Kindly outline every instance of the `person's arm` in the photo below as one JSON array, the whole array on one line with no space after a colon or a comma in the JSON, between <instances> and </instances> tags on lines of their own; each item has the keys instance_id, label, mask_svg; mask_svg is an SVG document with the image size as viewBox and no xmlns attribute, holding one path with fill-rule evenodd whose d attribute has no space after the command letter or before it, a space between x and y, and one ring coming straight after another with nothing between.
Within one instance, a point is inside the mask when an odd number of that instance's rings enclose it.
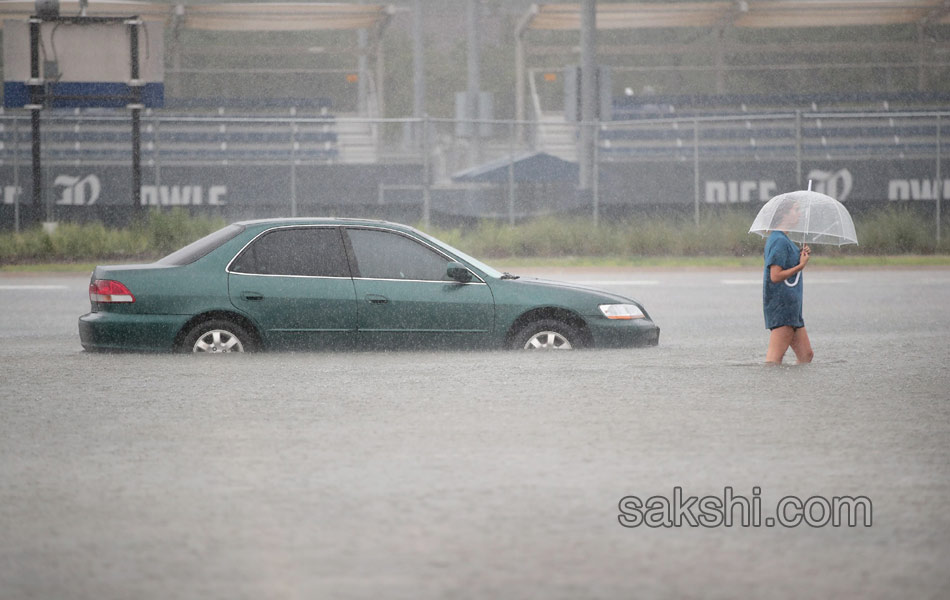
<instances>
[{"instance_id":1,"label":"person's arm","mask_svg":"<svg viewBox=\"0 0 950 600\"><path fill-rule=\"evenodd\" d=\"M788 279L805 268L808 262L810 255L810 247L806 245L801 249L800 256L800 260L798 264L788 269L783 269L779 264L772 264L769 271L771 283L779 283Z\"/></svg>"}]
</instances>

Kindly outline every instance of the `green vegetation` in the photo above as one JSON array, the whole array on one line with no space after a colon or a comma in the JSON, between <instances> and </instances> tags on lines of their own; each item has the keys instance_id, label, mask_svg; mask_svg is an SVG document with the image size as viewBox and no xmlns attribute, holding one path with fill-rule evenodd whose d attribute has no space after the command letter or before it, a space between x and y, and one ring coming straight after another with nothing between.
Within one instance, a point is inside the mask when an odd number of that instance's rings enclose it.
<instances>
[{"instance_id":1,"label":"green vegetation","mask_svg":"<svg viewBox=\"0 0 950 600\"><path fill-rule=\"evenodd\" d=\"M10 232L0 233L0 265L6 271L17 265L43 263L88 263L106 260L122 261L153 260L224 226L225 222L222 218L193 217L183 210L178 209L168 212L152 212L144 221L123 229L108 228L98 222L85 224L60 223L51 234L38 227L17 234Z\"/></svg>"},{"instance_id":2,"label":"green vegetation","mask_svg":"<svg viewBox=\"0 0 950 600\"><path fill-rule=\"evenodd\" d=\"M747 212L726 211L704 218L698 225L689 217L647 217L603 224L595 229L589 219L544 218L513 226L487 220L472 228L440 229L430 227L430 233L475 256L490 258L572 259L579 257L598 257L598 265L605 260L619 260L624 264L641 261L657 264L671 261L696 263L696 258L705 257L721 264L739 264L744 257L758 261L764 247L764 238L747 233L752 217ZM940 256L934 259L950 265L950 228L945 223L943 239L938 247L935 241L934 224L911 210L891 208L872 213L855 220L860 246L813 246L813 255L845 262L873 262L883 255Z\"/></svg>"},{"instance_id":3,"label":"green vegetation","mask_svg":"<svg viewBox=\"0 0 950 600\"><path fill-rule=\"evenodd\" d=\"M727 211L705 217L698 226L689 217L655 216L604 223L595 228L587 218L546 217L511 226L494 221L483 221L471 228L425 228L428 232L470 254L500 266L529 264L556 266L660 266L735 267L759 264L764 243L761 237L747 233L751 217L743 211ZM193 217L181 209L167 212L152 212L146 220L123 230L104 227L101 223L59 225L51 235L38 227L22 233L0 233L0 270L88 270L96 263L152 261L225 225L222 218ZM861 245L840 247L814 246L815 264L854 266L950 265L950 228L945 224L942 244L936 245L933 222L908 209L891 208L856 217L856 227Z\"/></svg>"}]
</instances>

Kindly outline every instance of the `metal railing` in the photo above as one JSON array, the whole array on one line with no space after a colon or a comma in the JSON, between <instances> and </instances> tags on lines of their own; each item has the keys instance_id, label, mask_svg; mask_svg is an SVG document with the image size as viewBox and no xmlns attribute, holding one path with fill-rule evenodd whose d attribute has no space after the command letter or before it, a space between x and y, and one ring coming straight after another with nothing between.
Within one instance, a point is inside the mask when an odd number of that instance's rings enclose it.
<instances>
[{"instance_id":1,"label":"metal railing","mask_svg":"<svg viewBox=\"0 0 950 600\"><path fill-rule=\"evenodd\" d=\"M254 216L281 210L293 214L328 206L361 211L366 207L412 206L426 223L435 214L517 220L550 213L588 213L597 221L602 211L660 205L692 212L697 222L705 205L754 204L770 195L817 180L819 189L854 202L914 201L934 203L936 212L949 193L942 139L950 133L950 111L804 112L725 116L662 118L578 123L552 117L530 121L492 120L465 122L448 119L371 119L275 111L265 114L173 114L155 110L142 116L141 160L146 204L187 204L180 193L161 196L163 186L228 186L230 202L213 206L243 207L232 212ZM43 181L47 189L44 219L68 218L84 207L122 206L122 185L116 183L132 163L130 120L122 112L44 112L41 127ZM3 188L0 223L19 222L23 186L29 183L31 133L27 115L0 114L0 176ZM594 130L595 174L592 190L578 190L575 172L578 134L583 126ZM67 187L93 174L100 180L99 197L90 203L91 193L66 195ZM252 169L259 169L258 195L234 193L255 183L243 178Z\"/></svg>"}]
</instances>

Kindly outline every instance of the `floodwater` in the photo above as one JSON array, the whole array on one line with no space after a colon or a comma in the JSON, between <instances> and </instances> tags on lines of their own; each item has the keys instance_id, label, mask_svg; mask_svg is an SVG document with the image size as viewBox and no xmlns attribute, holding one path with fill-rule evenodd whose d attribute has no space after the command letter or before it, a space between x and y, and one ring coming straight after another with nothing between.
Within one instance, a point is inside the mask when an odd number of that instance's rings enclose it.
<instances>
[{"instance_id":1,"label":"floodwater","mask_svg":"<svg viewBox=\"0 0 950 600\"><path fill-rule=\"evenodd\" d=\"M75 319L88 309L85 276L0 275L0 598L526 598L949 597L950 540L950 364L950 269L808 269L804 314L816 355L810 366L762 366L767 340L761 313L761 270L521 269L520 273L588 283L641 299L662 330L657 348L557 353L468 352L316 353L214 356L83 354ZM814 499L811 520L821 523L821 499L864 496L874 507L870 526L741 527L742 505L732 526L623 527L621 498L660 496L672 500L677 486L685 497L733 494L759 500L767 516L785 496Z\"/></svg>"}]
</instances>

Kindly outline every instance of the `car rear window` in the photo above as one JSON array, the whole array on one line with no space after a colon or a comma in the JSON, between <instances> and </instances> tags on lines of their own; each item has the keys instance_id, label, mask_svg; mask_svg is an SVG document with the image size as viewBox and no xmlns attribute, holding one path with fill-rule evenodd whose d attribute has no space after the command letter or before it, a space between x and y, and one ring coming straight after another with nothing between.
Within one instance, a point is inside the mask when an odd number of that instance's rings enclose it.
<instances>
[{"instance_id":1,"label":"car rear window","mask_svg":"<svg viewBox=\"0 0 950 600\"><path fill-rule=\"evenodd\" d=\"M189 264L194 262L235 237L246 228L242 225L232 224L208 235L156 261L160 264L178 266Z\"/></svg>"},{"instance_id":2,"label":"car rear window","mask_svg":"<svg viewBox=\"0 0 950 600\"><path fill-rule=\"evenodd\" d=\"M231 272L249 274L331 277L351 277L340 231L337 227L304 227L302 228L279 228L268 232L259 237L242 252L230 266Z\"/></svg>"}]
</instances>

